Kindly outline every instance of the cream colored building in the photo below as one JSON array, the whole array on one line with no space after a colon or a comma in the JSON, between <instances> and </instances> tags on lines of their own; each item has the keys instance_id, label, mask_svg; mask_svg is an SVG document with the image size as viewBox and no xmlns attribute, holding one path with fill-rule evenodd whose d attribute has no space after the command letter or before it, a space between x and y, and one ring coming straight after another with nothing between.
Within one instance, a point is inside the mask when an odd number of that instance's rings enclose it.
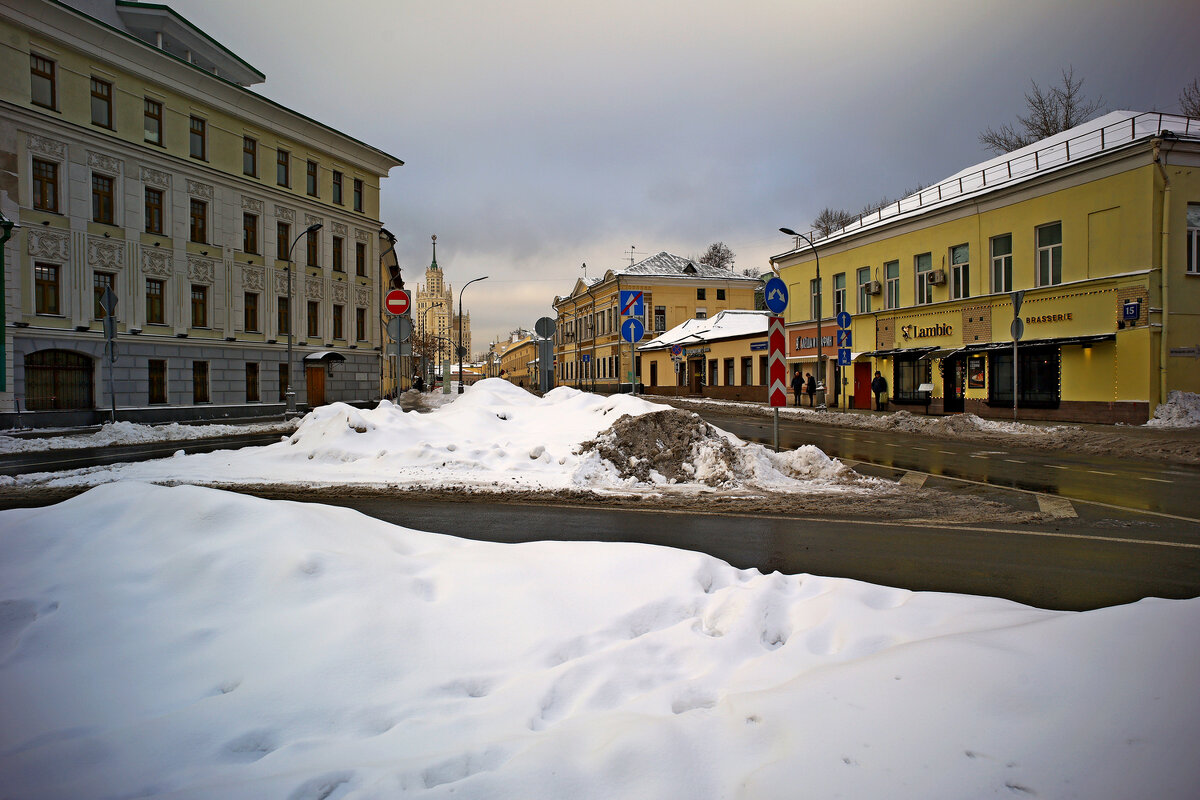
<instances>
[{"instance_id":1,"label":"cream colored building","mask_svg":"<svg viewBox=\"0 0 1200 800\"><path fill-rule=\"evenodd\" d=\"M458 362L457 349L460 338L465 349L464 362L469 361L471 350L470 312L465 312L461 321L455 308L453 287L445 281L445 276L436 259L436 235L432 235L433 256L430 265L425 272L425 283L419 285L416 294L413 313L414 335L433 339L429 369L440 370L439 365L453 365L456 371Z\"/></svg>"}]
</instances>

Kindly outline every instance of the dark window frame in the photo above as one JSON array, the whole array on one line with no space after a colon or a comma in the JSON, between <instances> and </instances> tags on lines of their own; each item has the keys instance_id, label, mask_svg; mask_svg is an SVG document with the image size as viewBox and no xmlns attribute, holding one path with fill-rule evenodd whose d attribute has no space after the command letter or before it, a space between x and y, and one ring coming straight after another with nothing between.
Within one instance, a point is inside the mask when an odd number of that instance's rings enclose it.
<instances>
[{"instance_id":1,"label":"dark window frame","mask_svg":"<svg viewBox=\"0 0 1200 800\"><path fill-rule=\"evenodd\" d=\"M289 257L290 235L291 228L290 223L282 221L277 221L277 259L286 261Z\"/></svg>"},{"instance_id":2,"label":"dark window frame","mask_svg":"<svg viewBox=\"0 0 1200 800\"><path fill-rule=\"evenodd\" d=\"M362 242L356 242L355 256L356 266L356 276L361 277L366 277L366 243Z\"/></svg>"},{"instance_id":3,"label":"dark window frame","mask_svg":"<svg viewBox=\"0 0 1200 800\"><path fill-rule=\"evenodd\" d=\"M144 194L144 227L146 232L157 235L163 235L164 229L164 191L151 187L145 187Z\"/></svg>"},{"instance_id":4,"label":"dark window frame","mask_svg":"<svg viewBox=\"0 0 1200 800\"><path fill-rule=\"evenodd\" d=\"M320 338L320 305L319 301L308 301L306 313L306 332L308 337L313 338Z\"/></svg>"},{"instance_id":5,"label":"dark window frame","mask_svg":"<svg viewBox=\"0 0 1200 800\"><path fill-rule=\"evenodd\" d=\"M149 405L160 405L168 403L167 380L168 362L163 359L148 359L147 364L148 392L147 401Z\"/></svg>"},{"instance_id":6,"label":"dark window frame","mask_svg":"<svg viewBox=\"0 0 1200 800\"><path fill-rule=\"evenodd\" d=\"M344 305L338 304L332 305L332 324L333 328L332 335L333 340L345 340L344 319Z\"/></svg>"},{"instance_id":7,"label":"dark window frame","mask_svg":"<svg viewBox=\"0 0 1200 800\"><path fill-rule=\"evenodd\" d=\"M259 364L256 362L245 362L246 402L260 402Z\"/></svg>"},{"instance_id":8,"label":"dark window frame","mask_svg":"<svg viewBox=\"0 0 1200 800\"><path fill-rule=\"evenodd\" d=\"M146 278L146 324L166 325L165 310L166 281L162 279L154 278Z\"/></svg>"},{"instance_id":9,"label":"dark window frame","mask_svg":"<svg viewBox=\"0 0 1200 800\"><path fill-rule=\"evenodd\" d=\"M286 188L290 188L290 152L282 149L277 149L277 175L276 180L278 185Z\"/></svg>"},{"instance_id":10,"label":"dark window frame","mask_svg":"<svg viewBox=\"0 0 1200 800\"><path fill-rule=\"evenodd\" d=\"M332 179L331 183L332 189L332 202L339 205L344 205L343 188L343 173L336 170L332 172Z\"/></svg>"},{"instance_id":11,"label":"dark window frame","mask_svg":"<svg viewBox=\"0 0 1200 800\"><path fill-rule=\"evenodd\" d=\"M57 65L55 61L31 52L30 57L31 93L31 104L57 111ZM48 100L44 101L38 99L40 93L38 91L39 81L44 81L49 95Z\"/></svg>"},{"instance_id":12,"label":"dark window frame","mask_svg":"<svg viewBox=\"0 0 1200 800\"><path fill-rule=\"evenodd\" d=\"M364 209L364 188L362 179L354 179L353 184L353 210L362 213Z\"/></svg>"},{"instance_id":13,"label":"dark window frame","mask_svg":"<svg viewBox=\"0 0 1200 800\"><path fill-rule=\"evenodd\" d=\"M206 201L190 197L189 208L189 241L198 244L207 244L208 221L207 216L208 205Z\"/></svg>"},{"instance_id":14,"label":"dark window frame","mask_svg":"<svg viewBox=\"0 0 1200 800\"><path fill-rule=\"evenodd\" d=\"M110 130L114 130L113 119L112 92L113 86L111 82L92 76L90 80L91 124ZM99 110L106 119L98 121L97 114Z\"/></svg>"},{"instance_id":15,"label":"dark window frame","mask_svg":"<svg viewBox=\"0 0 1200 800\"><path fill-rule=\"evenodd\" d=\"M143 124L144 141L161 146L163 145L163 107L161 102L144 97ZM152 129L150 123L154 123Z\"/></svg>"},{"instance_id":16,"label":"dark window frame","mask_svg":"<svg viewBox=\"0 0 1200 800\"><path fill-rule=\"evenodd\" d=\"M45 316L61 316L62 270L60 265L39 262L35 262L34 267L35 302L35 314Z\"/></svg>"},{"instance_id":17,"label":"dark window frame","mask_svg":"<svg viewBox=\"0 0 1200 800\"><path fill-rule=\"evenodd\" d=\"M101 301L102 296L106 288L111 289L116 293L116 273L97 270L93 272L93 298L94 302L93 311L93 319L98 320L102 320L105 316Z\"/></svg>"},{"instance_id":18,"label":"dark window frame","mask_svg":"<svg viewBox=\"0 0 1200 800\"><path fill-rule=\"evenodd\" d=\"M55 213L59 213L59 163L35 158L32 161L32 172L33 184L32 205L35 210Z\"/></svg>"},{"instance_id":19,"label":"dark window frame","mask_svg":"<svg viewBox=\"0 0 1200 800\"><path fill-rule=\"evenodd\" d=\"M243 331L249 333L260 333L259 324L259 293L255 292L245 292L243 300Z\"/></svg>"},{"instance_id":20,"label":"dark window frame","mask_svg":"<svg viewBox=\"0 0 1200 800\"><path fill-rule=\"evenodd\" d=\"M243 212L243 253L257 255L259 254L258 235L258 215L250 212Z\"/></svg>"},{"instance_id":21,"label":"dark window frame","mask_svg":"<svg viewBox=\"0 0 1200 800\"><path fill-rule=\"evenodd\" d=\"M115 224L116 213L115 206L115 178L102 174L92 173L92 222L111 225Z\"/></svg>"},{"instance_id":22,"label":"dark window frame","mask_svg":"<svg viewBox=\"0 0 1200 800\"><path fill-rule=\"evenodd\" d=\"M343 255L343 237L337 236L332 236L332 269L336 272L344 272L345 270Z\"/></svg>"},{"instance_id":23,"label":"dark window frame","mask_svg":"<svg viewBox=\"0 0 1200 800\"><path fill-rule=\"evenodd\" d=\"M191 327L198 329L208 329L208 286L204 284L192 284L190 293L191 301Z\"/></svg>"},{"instance_id":24,"label":"dark window frame","mask_svg":"<svg viewBox=\"0 0 1200 800\"><path fill-rule=\"evenodd\" d=\"M206 404L211 402L211 395L209 381L210 372L208 361L196 360L192 362L193 396L193 404Z\"/></svg>"},{"instance_id":25,"label":"dark window frame","mask_svg":"<svg viewBox=\"0 0 1200 800\"><path fill-rule=\"evenodd\" d=\"M189 155L193 158L203 161L207 161L207 122L203 117L191 116L189 124Z\"/></svg>"},{"instance_id":26,"label":"dark window frame","mask_svg":"<svg viewBox=\"0 0 1200 800\"><path fill-rule=\"evenodd\" d=\"M313 198L319 197L319 166L317 162L312 160L306 160L306 193Z\"/></svg>"},{"instance_id":27,"label":"dark window frame","mask_svg":"<svg viewBox=\"0 0 1200 800\"><path fill-rule=\"evenodd\" d=\"M243 174L247 176L254 177L258 177L258 159L257 140L252 137L247 136L243 136Z\"/></svg>"}]
</instances>

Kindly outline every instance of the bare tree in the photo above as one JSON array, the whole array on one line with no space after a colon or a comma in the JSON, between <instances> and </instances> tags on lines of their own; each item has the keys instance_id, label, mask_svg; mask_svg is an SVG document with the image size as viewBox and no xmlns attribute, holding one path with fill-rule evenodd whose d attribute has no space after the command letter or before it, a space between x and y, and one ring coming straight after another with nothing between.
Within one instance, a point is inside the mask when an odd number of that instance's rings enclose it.
<instances>
[{"instance_id":1,"label":"bare tree","mask_svg":"<svg viewBox=\"0 0 1200 800\"><path fill-rule=\"evenodd\" d=\"M1200 119L1200 78L1196 78L1188 85L1184 87L1179 99L1182 115L1195 119Z\"/></svg>"},{"instance_id":2,"label":"bare tree","mask_svg":"<svg viewBox=\"0 0 1200 800\"><path fill-rule=\"evenodd\" d=\"M850 211L825 207L812 222L812 228L822 236L827 236L834 232L843 228L860 217L860 216Z\"/></svg>"},{"instance_id":3,"label":"bare tree","mask_svg":"<svg viewBox=\"0 0 1200 800\"><path fill-rule=\"evenodd\" d=\"M711 244L703 255L698 259L699 263L714 267L718 269L729 270L733 269L734 259L734 252L722 241Z\"/></svg>"},{"instance_id":4,"label":"bare tree","mask_svg":"<svg viewBox=\"0 0 1200 800\"><path fill-rule=\"evenodd\" d=\"M981 144L999 154L1007 153L1074 127L1092 118L1103 109L1103 100L1088 101L1082 90L1084 79L1075 77L1072 66L1061 72L1061 85L1043 88L1031 79L1031 91L1025 94L1027 114L1017 116L1018 127L1007 123L997 129L987 128L978 136Z\"/></svg>"}]
</instances>

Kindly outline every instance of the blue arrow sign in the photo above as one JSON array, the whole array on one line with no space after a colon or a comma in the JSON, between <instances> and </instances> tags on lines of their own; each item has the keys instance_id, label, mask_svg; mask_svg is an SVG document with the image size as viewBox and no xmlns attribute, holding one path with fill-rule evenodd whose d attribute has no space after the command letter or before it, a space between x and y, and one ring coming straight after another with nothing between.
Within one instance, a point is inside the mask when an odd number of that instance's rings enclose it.
<instances>
[{"instance_id":1,"label":"blue arrow sign","mask_svg":"<svg viewBox=\"0 0 1200 800\"><path fill-rule=\"evenodd\" d=\"M786 308L788 303L788 290L786 285L783 280L778 277L773 277L767 281L764 287L764 298L766 306L773 314L778 315L782 314Z\"/></svg>"},{"instance_id":2,"label":"blue arrow sign","mask_svg":"<svg viewBox=\"0 0 1200 800\"><path fill-rule=\"evenodd\" d=\"M852 356L851 350L848 348L838 348L838 364L841 366L848 366L851 364Z\"/></svg>"},{"instance_id":3,"label":"blue arrow sign","mask_svg":"<svg viewBox=\"0 0 1200 800\"><path fill-rule=\"evenodd\" d=\"M837 345L840 347L850 347L852 344L852 331L845 329L839 329L837 332Z\"/></svg>"},{"instance_id":4,"label":"blue arrow sign","mask_svg":"<svg viewBox=\"0 0 1200 800\"><path fill-rule=\"evenodd\" d=\"M836 320L838 327L843 328L849 328L851 324L851 315L845 311L837 313Z\"/></svg>"},{"instance_id":5,"label":"blue arrow sign","mask_svg":"<svg viewBox=\"0 0 1200 800\"><path fill-rule=\"evenodd\" d=\"M642 317L645 315L644 308L644 292L637 290L622 290L620 293L621 316L635 316Z\"/></svg>"},{"instance_id":6,"label":"blue arrow sign","mask_svg":"<svg viewBox=\"0 0 1200 800\"><path fill-rule=\"evenodd\" d=\"M621 325L622 338L631 343L636 343L642 339L644 332L644 324L638 319L634 317L630 317L623 321Z\"/></svg>"}]
</instances>

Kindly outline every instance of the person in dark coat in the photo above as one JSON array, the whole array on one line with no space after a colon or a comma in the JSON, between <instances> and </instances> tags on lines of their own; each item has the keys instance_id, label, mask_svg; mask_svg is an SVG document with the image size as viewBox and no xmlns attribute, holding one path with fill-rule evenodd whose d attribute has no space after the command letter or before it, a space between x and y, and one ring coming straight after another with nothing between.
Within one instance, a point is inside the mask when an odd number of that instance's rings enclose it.
<instances>
[{"instance_id":1,"label":"person in dark coat","mask_svg":"<svg viewBox=\"0 0 1200 800\"><path fill-rule=\"evenodd\" d=\"M801 400L804 389L804 381L799 371L796 371L793 376L791 383L795 399L795 404L798 408L801 404Z\"/></svg>"},{"instance_id":2,"label":"person in dark coat","mask_svg":"<svg viewBox=\"0 0 1200 800\"><path fill-rule=\"evenodd\" d=\"M810 407L815 407L815 397L817 386L816 380L811 373L806 373L806 391L809 397L810 403Z\"/></svg>"},{"instance_id":3,"label":"person in dark coat","mask_svg":"<svg viewBox=\"0 0 1200 800\"><path fill-rule=\"evenodd\" d=\"M425 383L423 378L418 374L414 375L413 384L413 388L420 392L425 392Z\"/></svg>"},{"instance_id":4,"label":"person in dark coat","mask_svg":"<svg viewBox=\"0 0 1200 800\"><path fill-rule=\"evenodd\" d=\"M888 385L886 379L881 375L880 371L877 370L871 384L871 389L875 397L876 412L885 410L883 404L882 397L888 390Z\"/></svg>"}]
</instances>

